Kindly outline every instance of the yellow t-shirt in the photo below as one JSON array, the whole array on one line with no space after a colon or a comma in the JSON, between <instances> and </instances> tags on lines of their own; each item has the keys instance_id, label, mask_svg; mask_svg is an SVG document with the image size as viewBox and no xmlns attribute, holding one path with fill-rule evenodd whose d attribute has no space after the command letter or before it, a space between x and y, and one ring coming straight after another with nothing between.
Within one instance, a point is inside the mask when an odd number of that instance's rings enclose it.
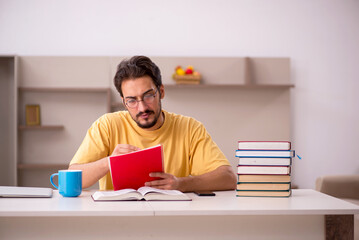
<instances>
[{"instance_id":1,"label":"yellow t-shirt","mask_svg":"<svg viewBox=\"0 0 359 240\"><path fill-rule=\"evenodd\" d=\"M105 114L92 124L87 133L83 141L70 164L80 164L93 162L111 155L115 147L119 144L129 144L144 149L158 144L162 144L164 149L164 169L166 173L169 173L177 177L194 176L203 174L214 170L220 166L230 164L222 152L218 147L201 123L192 118L168 112L163 110L165 116L165 120L162 126L158 130L150 131L138 127L136 123L127 111L122 111ZM109 190L113 189L110 173L99 180L101 190Z\"/></svg>"}]
</instances>

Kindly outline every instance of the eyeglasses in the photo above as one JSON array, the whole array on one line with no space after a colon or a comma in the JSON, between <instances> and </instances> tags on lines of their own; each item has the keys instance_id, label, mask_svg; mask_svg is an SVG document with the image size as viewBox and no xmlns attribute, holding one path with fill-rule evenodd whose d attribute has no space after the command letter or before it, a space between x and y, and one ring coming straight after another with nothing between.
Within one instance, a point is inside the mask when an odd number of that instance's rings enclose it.
<instances>
[{"instance_id":1,"label":"eyeglasses","mask_svg":"<svg viewBox=\"0 0 359 240\"><path fill-rule=\"evenodd\" d=\"M136 98L131 98L125 101L125 104L130 108L136 108L138 107L138 103L142 101L146 104L151 104L153 103L158 91L158 89L153 93L147 93L143 95L142 99L138 100L134 99Z\"/></svg>"}]
</instances>

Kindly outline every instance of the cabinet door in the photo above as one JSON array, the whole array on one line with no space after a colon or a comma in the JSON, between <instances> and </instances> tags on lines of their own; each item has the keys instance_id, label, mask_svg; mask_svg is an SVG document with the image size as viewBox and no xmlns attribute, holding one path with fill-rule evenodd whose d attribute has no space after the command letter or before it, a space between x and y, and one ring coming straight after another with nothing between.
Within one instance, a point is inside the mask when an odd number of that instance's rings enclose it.
<instances>
[{"instance_id":1,"label":"cabinet door","mask_svg":"<svg viewBox=\"0 0 359 240\"><path fill-rule=\"evenodd\" d=\"M60 57L43 57L37 56L35 57L21 57L19 63L19 85L22 87L108 87L109 85L110 74L109 57L70 57L66 56Z\"/></svg>"}]
</instances>

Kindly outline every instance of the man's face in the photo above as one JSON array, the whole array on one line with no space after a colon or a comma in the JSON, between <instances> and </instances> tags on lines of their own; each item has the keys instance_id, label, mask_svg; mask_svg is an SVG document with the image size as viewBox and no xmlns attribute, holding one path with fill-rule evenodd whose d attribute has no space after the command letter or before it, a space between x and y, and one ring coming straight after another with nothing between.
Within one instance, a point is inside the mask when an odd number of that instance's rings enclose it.
<instances>
[{"instance_id":1,"label":"man's face","mask_svg":"<svg viewBox=\"0 0 359 240\"><path fill-rule=\"evenodd\" d=\"M164 120L162 114L161 104L161 100L164 96L164 92L163 85L158 91L152 80L149 76L144 76L139 78L133 79L129 79L122 82L122 86L123 100L127 109L131 116L138 126L147 130L154 130L160 127ZM136 107L131 107L130 102L135 103Z\"/></svg>"}]
</instances>

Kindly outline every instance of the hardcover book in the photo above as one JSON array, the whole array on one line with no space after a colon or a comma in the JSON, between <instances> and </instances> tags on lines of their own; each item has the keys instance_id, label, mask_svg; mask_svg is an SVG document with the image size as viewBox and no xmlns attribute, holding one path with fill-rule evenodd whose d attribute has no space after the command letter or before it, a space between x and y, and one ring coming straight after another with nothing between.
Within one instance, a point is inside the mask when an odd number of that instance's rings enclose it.
<instances>
[{"instance_id":1,"label":"hardcover book","mask_svg":"<svg viewBox=\"0 0 359 240\"><path fill-rule=\"evenodd\" d=\"M110 170L113 186L115 191L118 190L130 188L133 189L137 189L145 185L145 182L153 181L159 178L150 177L149 174L152 172L163 172L163 150L162 145L156 145L156 146L144 149L126 154L115 156L111 156L108 158L109 162Z\"/></svg>"},{"instance_id":2,"label":"hardcover book","mask_svg":"<svg viewBox=\"0 0 359 240\"><path fill-rule=\"evenodd\" d=\"M238 174L279 174L286 175L290 174L290 166L239 166L237 167L238 171Z\"/></svg>"},{"instance_id":3,"label":"hardcover book","mask_svg":"<svg viewBox=\"0 0 359 240\"><path fill-rule=\"evenodd\" d=\"M98 191L91 195L94 201L133 201L137 200L156 201L191 201L191 198L185 194L177 190L163 190L150 187L142 187L136 190L134 189L125 189L114 191Z\"/></svg>"},{"instance_id":4,"label":"hardcover book","mask_svg":"<svg viewBox=\"0 0 359 240\"><path fill-rule=\"evenodd\" d=\"M291 190L285 191L241 191L237 190L236 195L238 197L290 197L292 192Z\"/></svg>"},{"instance_id":5,"label":"hardcover book","mask_svg":"<svg viewBox=\"0 0 359 240\"><path fill-rule=\"evenodd\" d=\"M291 182L291 176L289 175L256 175L252 174L250 175L242 174L238 174L238 182L256 182L261 183L266 182L273 183L280 182L287 183Z\"/></svg>"},{"instance_id":6,"label":"hardcover book","mask_svg":"<svg viewBox=\"0 0 359 240\"><path fill-rule=\"evenodd\" d=\"M249 157L239 157L238 164L239 165L268 165L283 166L287 166L291 165L291 163L292 159L290 158L264 158L260 157L256 158L252 157L248 158Z\"/></svg>"},{"instance_id":7,"label":"hardcover book","mask_svg":"<svg viewBox=\"0 0 359 240\"><path fill-rule=\"evenodd\" d=\"M282 191L286 190L286 191L290 190L291 186L291 184L289 183L243 183L239 182L238 184L237 182L237 190L251 190L270 191Z\"/></svg>"},{"instance_id":8,"label":"hardcover book","mask_svg":"<svg viewBox=\"0 0 359 240\"><path fill-rule=\"evenodd\" d=\"M291 142L285 141L238 141L238 149L243 150L290 150L291 148Z\"/></svg>"},{"instance_id":9,"label":"hardcover book","mask_svg":"<svg viewBox=\"0 0 359 240\"><path fill-rule=\"evenodd\" d=\"M236 157L276 157L274 158L287 157L285 158L294 157L295 155L295 151L293 150L236 150Z\"/></svg>"}]
</instances>

